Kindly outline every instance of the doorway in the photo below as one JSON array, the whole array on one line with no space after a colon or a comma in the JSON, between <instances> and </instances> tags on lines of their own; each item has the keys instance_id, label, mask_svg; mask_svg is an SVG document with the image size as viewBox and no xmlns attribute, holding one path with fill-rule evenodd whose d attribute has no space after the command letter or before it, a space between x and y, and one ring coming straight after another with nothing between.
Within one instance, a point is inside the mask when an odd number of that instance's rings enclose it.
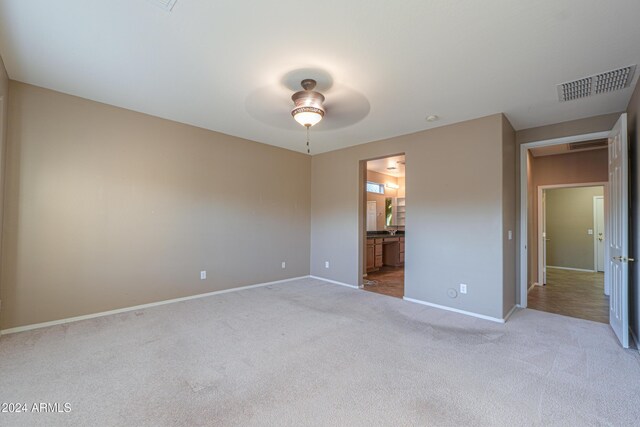
<instances>
[{"instance_id":1,"label":"doorway","mask_svg":"<svg viewBox=\"0 0 640 427\"><path fill-rule=\"evenodd\" d=\"M406 212L405 155L402 154L366 161L366 176L362 184L366 198L366 232L364 236L365 257L362 288L367 291L398 298L402 298L404 294Z\"/></svg>"},{"instance_id":2,"label":"doorway","mask_svg":"<svg viewBox=\"0 0 640 427\"><path fill-rule=\"evenodd\" d=\"M538 204L539 208L538 221L538 283L528 292L528 308L605 323L609 322L609 302L608 293L605 289L604 264L604 250L607 237L605 230L604 206L606 183L587 183L567 185L546 185L538 187ZM603 151L601 168L604 172L606 164L606 157Z\"/></svg>"},{"instance_id":3,"label":"doorway","mask_svg":"<svg viewBox=\"0 0 640 427\"><path fill-rule=\"evenodd\" d=\"M518 237L519 245L519 299L521 308L528 308L528 292L532 290L536 284L531 280L532 272L536 272L536 263L531 263L532 255L537 254L536 223L532 219L530 208L535 198L530 169L532 156L530 150L534 149L553 150L564 147L571 150L577 146L585 146L591 144L599 144L599 140L605 140L607 165L607 174L606 179L610 198L604 197L605 231L606 238L604 268L605 286L609 292L609 324L624 349L629 347L629 262L635 261L629 255L629 160L627 122L627 115L622 113L612 130L524 143L520 145L520 232Z\"/></svg>"}]
</instances>

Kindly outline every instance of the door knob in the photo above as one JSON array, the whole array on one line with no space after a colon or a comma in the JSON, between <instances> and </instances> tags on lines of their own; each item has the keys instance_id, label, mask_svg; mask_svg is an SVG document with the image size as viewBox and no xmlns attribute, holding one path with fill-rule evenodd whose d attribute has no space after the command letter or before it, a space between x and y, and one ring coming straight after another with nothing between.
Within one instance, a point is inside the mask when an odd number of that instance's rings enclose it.
<instances>
[{"instance_id":1,"label":"door knob","mask_svg":"<svg viewBox=\"0 0 640 427\"><path fill-rule=\"evenodd\" d=\"M614 259L612 260L623 262L634 262L635 260L634 258L630 258L621 256L616 256L611 258Z\"/></svg>"}]
</instances>

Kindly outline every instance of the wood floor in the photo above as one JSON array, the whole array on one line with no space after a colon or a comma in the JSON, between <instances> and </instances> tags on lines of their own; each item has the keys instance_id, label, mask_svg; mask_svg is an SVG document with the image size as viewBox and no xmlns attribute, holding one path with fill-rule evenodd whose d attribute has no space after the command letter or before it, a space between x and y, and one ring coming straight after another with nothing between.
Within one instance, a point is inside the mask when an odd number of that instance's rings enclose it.
<instances>
[{"instance_id":1,"label":"wood floor","mask_svg":"<svg viewBox=\"0 0 640 427\"><path fill-rule=\"evenodd\" d=\"M546 286L536 286L528 293L528 308L605 323L609 323L609 299L604 293L604 273L596 273L548 268Z\"/></svg>"},{"instance_id":2,"label":"wood floor","mask_svg":"<svg viewBox=\"0 0 640 427\"><path fill-rule=\"evenodd\" d=\"M369 273L365 279L376 283L368 284L365 283L364 290L399 298L404 297L404 267L396 267L384 266L379 271Z\"/></svg>"}]
</instances>

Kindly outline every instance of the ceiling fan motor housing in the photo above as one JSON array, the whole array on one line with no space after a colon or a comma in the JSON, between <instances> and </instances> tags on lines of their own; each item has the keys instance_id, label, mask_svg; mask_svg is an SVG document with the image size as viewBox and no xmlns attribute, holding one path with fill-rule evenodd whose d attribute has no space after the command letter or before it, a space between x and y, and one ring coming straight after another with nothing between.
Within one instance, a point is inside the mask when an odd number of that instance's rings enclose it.
<instances>
[{"instance_id":1,"label":"ceiling fan motor housing","mask_svg":"<svg viewBox=\"0 0 640 427\"><path fill-rule=\"evenodd\" d=\"M310 79L306 79L301 82L301 86L305 89L292 94L292 99L295 105L291 112L292 116L301 124L307 127L312 126L321 120L325 113L322 103L324 102L325 98L321 93L311 90L317 86L315 80ZM304 120L308 118L310 120Z\"/></svg>"}]
</instances>

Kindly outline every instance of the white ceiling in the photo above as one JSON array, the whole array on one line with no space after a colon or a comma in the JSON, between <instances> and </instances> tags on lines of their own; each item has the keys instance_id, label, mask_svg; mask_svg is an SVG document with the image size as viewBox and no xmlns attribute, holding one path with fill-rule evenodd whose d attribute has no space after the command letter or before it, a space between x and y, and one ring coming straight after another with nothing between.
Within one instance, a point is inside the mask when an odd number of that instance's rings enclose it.
<instances>
[{"instance_id":1,"label":"white ceiling","mask_svg":"<svg viewBox=\"0 0 640 427\"><path fill-rule=\"evenodd\" d=\"M305 131L288 115L292 104L289 98L301 78L316 77L327 98L326 118L310 132L313 154L505 111L515 128L519 129L625 110L633 88L565 103L558 102L556 84L640 62L640 0L538 0L518 1L496 0L414 0L392 1L370 0L325 0L321 2L221 0L179 0L170 14L148 0L0 0L0 52L12 79L122 107L298 151L305 152ZM433 124L424 120L431 113L441 118Z\"/></svg>"},{"instance_id":2,"label":"white ceiling","mask_svg":"<svg viewBox=\"0 0 640 427\"><path fill-rule=\"evenodd\" d=\"M405 158L404 154L399 156L395 156L373 160L369 160L367 163L367 170L372 171L391 176L396 177L405 177ZM394 169L387 169L389 168L396 168Z\"/></svg>"}]
</instances>

